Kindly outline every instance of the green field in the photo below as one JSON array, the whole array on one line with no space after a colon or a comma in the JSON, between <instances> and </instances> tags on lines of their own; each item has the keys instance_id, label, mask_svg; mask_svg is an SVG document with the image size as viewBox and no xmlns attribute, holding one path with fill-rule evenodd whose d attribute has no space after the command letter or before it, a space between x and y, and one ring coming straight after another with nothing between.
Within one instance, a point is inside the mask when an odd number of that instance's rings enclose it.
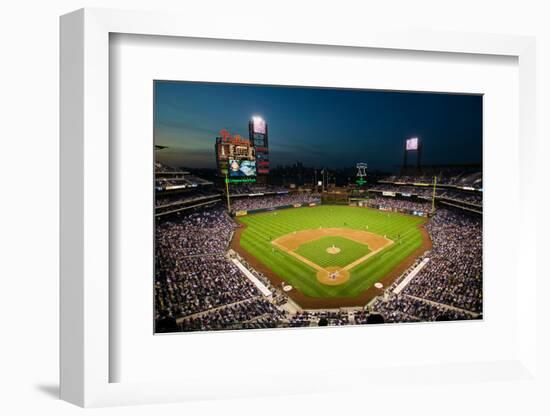
<instances>
[{"instance_id":1,"label":"green field","mask_svg":"<svg viewBox=\"0 0 550 416\"><path fill-rule=\"evenodd\" d=\"M417 226L425 222L425 218L381 211L373 209L342 206L324 205L315 207L295 208L250 215L236 218L240 222L247 225L241 236L240 243L243 248L284 280L306 295L321 298L357 296L393 270L396 266L422 245L422 235ZM292 256L279 250L273 250L272 240L295 231L320 228L347 228L363 230L386 236L396 242L372 256L351 270L350 280L338 286L328 286L317 282L315 270ZM317 250L318 255L309 251L308 256L314 255L314 263L321 264L322 249L313 247L324 238L301 245L298 251L312 244L311 251ZM348 242L362 246L361 244L342 238ZM345 265L352 261L345 260ZM332 240L337 237L328 237Z\"/></svg>"},{"instance_id":2,"label":"green field","mask_svg":"<svg viewBox=\"0 0 550 416\"><path fill-rule=\"evenodd\" d=\"M368 246L351 240L346 238L335 236L327 236L301 245L295 252L305 258L310 260L323 267L334 266L338 266L343 267L364 256L370 252ZM338 254L329 254L326 250L333 245L341 250Z\"/></svg>"}]
</instances>

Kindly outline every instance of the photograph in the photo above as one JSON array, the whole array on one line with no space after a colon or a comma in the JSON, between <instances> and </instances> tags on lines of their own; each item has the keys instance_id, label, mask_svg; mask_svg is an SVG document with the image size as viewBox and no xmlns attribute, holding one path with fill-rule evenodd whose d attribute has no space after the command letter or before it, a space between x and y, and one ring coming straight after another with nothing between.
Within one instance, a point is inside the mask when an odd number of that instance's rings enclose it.
<instances>
[{"instance_id":1,"label":"photograph","mask_svg":"<svg viewBox=\"0 0 550 416\"><path fill-rule=\"evenodd\" d=\"M257 329L298 328L376 324L396 324L483 319L483 94L403 91L153 80L154 206L154 333Z\"/></svg>"}]
</instances>

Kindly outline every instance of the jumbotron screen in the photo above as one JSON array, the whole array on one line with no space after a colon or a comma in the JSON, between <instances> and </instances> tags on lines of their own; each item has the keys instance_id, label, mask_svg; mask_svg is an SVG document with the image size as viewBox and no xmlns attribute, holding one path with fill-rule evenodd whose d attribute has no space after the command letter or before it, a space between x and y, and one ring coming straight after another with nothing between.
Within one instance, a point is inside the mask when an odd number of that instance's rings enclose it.
<instances>
[{"instance_id":1,"label":"jumbotron screen","mask_svg":"<svg viewBox=\"0 0 550 416\"><path fill-rule=\"evenodd\" d=\"M418 148L418 138L411 138L406 141L406 150L417 150Z\"/></svg>"},{"instance_id":2,"label":"jumbotron screen","mask_svg":"<svg viewBox=\"0 0 550 416\"><path fill-rule=\"evenodd\" d=\"M234 178L235 177L252 177L256 176L256 162L248 160L235 160L233 159L229 161L229 167L228 171L230 177Z\"/></svg>"},{"instance_id":3,"label":"jumbotron screen","mask_svg":"<svg viewBox=\"0 0 550 416\"><path fill-rule=\"evenodd\" d=\"M265 120L264 120L260 117L253 117L253 129L254 133L265 134L266 132L266 125Z\"/></svg>"}]
</instances>

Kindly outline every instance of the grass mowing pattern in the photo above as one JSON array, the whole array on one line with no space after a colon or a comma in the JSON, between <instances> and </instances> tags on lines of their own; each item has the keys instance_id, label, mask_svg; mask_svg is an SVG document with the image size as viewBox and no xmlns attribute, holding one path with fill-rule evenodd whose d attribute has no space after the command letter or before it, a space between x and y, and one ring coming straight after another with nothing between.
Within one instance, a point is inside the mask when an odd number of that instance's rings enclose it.
<instances>
[{"instance_id":1,"label":"grass mowing pattern","mask_svg":"<svg viewBox=\"0 0 550 416\"><path fill-rule=\"evenodd\" d=\"M295 208L250 215L236 219L248 226L241 235L240 243L243 248L284 280L308 296L325 298L334 297L349 297L356 296L366 290L392 270L411 253L422 245L422 236L417 226L427 221L423 218L365 208L323 205L315 207ZM320 228L348 228L367 231L386 236L395 241L398 235L402 236L399 242L391 245L351 270L350 279L344 284L337 286L327 286L318 282L315 275L316 271L292 256L273 248L271 240L296 231Z\"/></svg>"},{"instance_id":2,"label":"grass mowing pattern","mask_svg":"<svg viewBox=\"0 0 550 416\"><path fill-rule=\"evenodd\" d=\"M343 237L333 236L327 236L301 245L295 252L305 258L325 268L331 266L336 266L343 267L364 256L370 252L368 246ZM326 250L334 245L339 248L340 252L336 254L329 254Z\"/></svg>"}]
</instances>

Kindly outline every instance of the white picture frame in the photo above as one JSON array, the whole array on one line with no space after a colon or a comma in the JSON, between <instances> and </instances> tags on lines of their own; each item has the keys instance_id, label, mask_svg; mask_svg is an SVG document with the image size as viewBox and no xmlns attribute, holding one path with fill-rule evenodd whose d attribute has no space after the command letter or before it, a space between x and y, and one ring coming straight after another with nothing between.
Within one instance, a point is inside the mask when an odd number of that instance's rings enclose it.
<instances>
[{"instance_id":1,"label":"white picture frame","mask_svg":"<svg viewBox=\"0 0 550 416\"><path fill-rule=\"evenodd\" d=\"M114 33L161 36L271 42L286 44L329 45L336 47L373 48L459 54L505 55L517 58L519 67L519 128L520 200L519 212L525 232L521 239L518 270L525 272L525 287L517 289L522 292L516 318L521 322L517 355L505 361L491 362L484 361L458 365L448 361L435 366L419 364L414 370L384 369L372 370L372 377L401 377L411 383L417 377L424 383L445 372L466 381L469 373L484 373L489 380L498 379L498 374L509 380L537 380L536 350L537 346L536 303L535 291L526 289L536 287L535 250L530 250L536 239L536 219L529 207L535 194L529 179L535 172L535 90L535 40L530 37L482 34L379 31L366 29L357 34L343 31L337 33L310 25L306 31L291 27L283 31L275 24L267 23L260 28L252 27L244 33L234 33L234 26L207 28L201 23L176 14L98 9L82 9L61 17L61 226L61 281L60 395L62 399L83 407L182 401L204 398L249 396L271 394L273 385L269 383L251 383L245 393L242 385L224 386L211 380L189 380L134 383L110 382L109 364L116 359L109 346L110 269L109 248L110 209L109 204L110 172L109 143L109 36ZM313 382L304 384L301 380L286 381L284 391L299 393L315 392L326 388L338 391L349 386L340 382L328 387ZM348 377L356 384L363 377L348 369L343 369L332 375L341 380ZM406 371L416 374L408 380Z\"/></svg>"}]
</instances>

